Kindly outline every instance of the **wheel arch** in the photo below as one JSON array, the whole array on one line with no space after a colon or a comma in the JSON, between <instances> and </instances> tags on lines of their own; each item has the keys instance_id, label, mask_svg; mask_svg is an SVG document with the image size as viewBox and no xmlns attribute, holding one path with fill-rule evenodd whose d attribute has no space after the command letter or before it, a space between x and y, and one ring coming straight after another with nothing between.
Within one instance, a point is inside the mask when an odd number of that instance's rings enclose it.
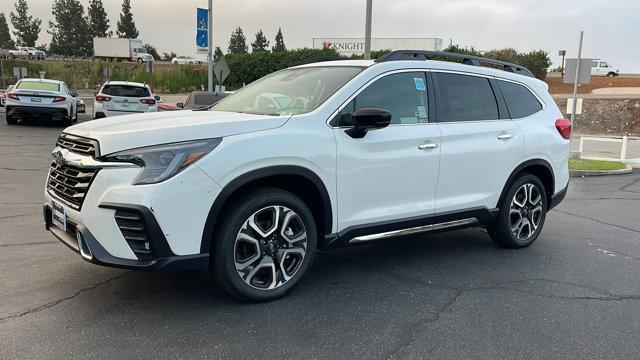
<instances>
[{"instance_id":1,"label":"wheel arch","mask_svg":"<svg viewBox=\"0 0 640 360\"><path fill-rule=\"evenodd\" d=\"M518 176L524 173L528 173L537 176L541 181L545 187L547 202L547 206L550 206L555 190L555 179L552 166L545 160L541 159L532 159L524 162L518 166L513 170L505 183L498 202L496 206L497 208L503 202L510 185Z\"/></svg>"},{"instance_id":2,"label":"wheel arch","mask_svg":"<svg viewBox=\"0 0 640 360\"><path fill-rule=\"evenodd\" d=\"M329 194L325 185L319 176L307 168L299 166L287 165L272 166L250 171L237 177L226 185L215 200L208 214L203 231L201 243L201 253L209 253L212 247L213 235L220 215L224 208L234 196L249 188L260 186L268 186L290 191L301 198L309 207L312 212L317 223L319 247L325 236L331 233L333 224L333 213Z\"/></svg>"}]
</instances>

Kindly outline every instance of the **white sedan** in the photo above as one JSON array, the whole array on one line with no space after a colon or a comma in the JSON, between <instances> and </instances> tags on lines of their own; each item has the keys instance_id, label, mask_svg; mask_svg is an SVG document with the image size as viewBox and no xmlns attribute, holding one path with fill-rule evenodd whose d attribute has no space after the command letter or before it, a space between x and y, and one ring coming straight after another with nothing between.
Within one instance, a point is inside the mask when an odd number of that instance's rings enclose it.
<instances>
[{"instance_id":1,"label":"white sedan","mask_svg":"<svg viewBox=\"0 0 640 360\"><path fill-rule=\"evenodd\" d=\"M201 61L199 61L192 57L188 56L177 56L172 59L172 63L176 65L180 65L189 64L197 65L201 64Z\"/></svg>"},{"instance_id":2,"label":"white sedan","mask_svg":"<svg viewBox=\"0 0 640 360\"><path fill-rule=\"evenodd\" d=\"M6 118L7 124L12 125L21 120L30 119L44 119L62 123L66 126L68 126L77 121L77 93L70 91L68 86L63 81L44 79L36 79L28 78L19 80L11 91L5 94Z\"/></svg>"}]
</instances>

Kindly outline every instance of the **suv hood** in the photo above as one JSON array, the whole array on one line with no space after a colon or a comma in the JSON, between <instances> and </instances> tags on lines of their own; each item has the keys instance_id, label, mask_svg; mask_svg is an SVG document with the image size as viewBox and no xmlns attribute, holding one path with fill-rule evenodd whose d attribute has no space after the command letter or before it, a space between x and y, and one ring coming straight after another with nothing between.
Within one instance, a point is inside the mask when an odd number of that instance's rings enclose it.
<instances>
[{"instance_id":1,"label":"suv hood","mask_svg":"<svg viewBox=\"0 0 640 360\"><path fill-rule=\"evenodd\" d=\"M168 143L199 139L230 136L245 133L272 129L284 125L291 115L277 116L257 115L242 113L214 111L200 111L184 110L179 111L125 115L89 121L67 128L63 132L71 134L98 140L101 155L105 155L119 151L141 147Z\"/></svg>"}]
</instances>

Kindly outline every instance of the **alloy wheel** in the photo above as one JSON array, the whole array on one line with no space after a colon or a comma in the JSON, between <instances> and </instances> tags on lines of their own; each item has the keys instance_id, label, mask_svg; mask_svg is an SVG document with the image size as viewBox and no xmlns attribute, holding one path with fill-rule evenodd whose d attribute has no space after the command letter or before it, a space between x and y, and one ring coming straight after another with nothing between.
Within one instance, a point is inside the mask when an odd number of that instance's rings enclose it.
<instances>
[{"instance_id":1,"label":"alloy wheel","mask_svg":"<svg viewBox=\"0 0 640 360\"><path fill-rule=\"evenodd\" d=\"M303 221L297 213L285 206L273 205L261 209L252 214L243 224L236 237L234 248L234 263L238 274L244 282L253 288L261 290L269 290L282 286L292 278L299 270L305 258L307 246L307 233Z\"/></svg>"},{"instance_id":2,"label":"alloy wheel","mask_svg":"<svg viewBox=\"0 0 640 360\"><path fill-rule=\"evenodd\" d=\"M539 188L535 185L531 183L524 183L515 193L511 202L509 217L511 232L518 240L527 240L534 234L541 222L543 213L543 203L542 194Z\"/></svg>"}]
</instances>

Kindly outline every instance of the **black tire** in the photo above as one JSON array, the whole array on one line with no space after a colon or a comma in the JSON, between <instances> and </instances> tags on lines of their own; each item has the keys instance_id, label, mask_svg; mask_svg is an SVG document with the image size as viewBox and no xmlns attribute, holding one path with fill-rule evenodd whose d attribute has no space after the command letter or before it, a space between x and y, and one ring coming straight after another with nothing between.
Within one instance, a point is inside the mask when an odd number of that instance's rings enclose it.
<instances>
[{"instance_id":1,"label":"black tire","mask_svg":"<svg viewBox=\"0 0 640 360\"><path fill-rule=\"evenodd\" d=\"M16 119L13 118L8 115L5 115L6 121L7 124L9 125L13 125L17 124L17 123Z\"/></svg>"},{"instance_id":2,"label":"black tire","mask_svg":"<svg viewBox=\"0 0 640 360\"><path fill-rule=\"evenodd\" d=\"M544 225L546 214L548 208L546 190L539 178L531 174L522 174L513 181L509 187L509 189L499 205L499 214L493 224L489 227L488 232L492 239L500 246L513 249L523 248L532 244L538 237ZM518 202L513 202L517 192L521 201L522 192L531 191L535 196L528 196L534 201L538 198L535 194L539 194L539 202L534 205L527 198L527 206L526 210L518 206ZM524 217L531 224L526 230L526 222L522 223L517 222L518 217L521 221ZM521 227L515 227L512 232L512 223L521 224ZM531 190L527 190L526 186L532 186ZM513 211L518 211L518 214L511 212L513 206ZM518 230L518 235L513 233Z\"/></svg>"},{"instance_id":3,"label":"black tire","mask_svg":"<svg viewBox=\"0 0 640 360\"><path fill-rule=\"evenodd\" d=\"M140 65L141 64L143 63L143 60L140 58L138 58L137 61Z\"/></svg>"},{"instance_id":4,"label":"black tire","mask_svg":"<svg viewBox=\"0 0 640 360\"><path fill-rule=\"evenodd\" d=\"M234 198L230 206L225 208L214 235L212 248L211 269L216 280L228 293L240 300L248 302L262 302L269 301L282 297L298 283L304 276L313 260L317 246L317 233L315 220L311 212L305 203L295 195L289 192L274 188L258 188ZM297 222L304 225L303 231L306 231L306 245L305 252L295 265L295 269L287 281L283 276L283 267L278 265L270 274L271 284L276 284L275 288L267 288L259 289L249 284L259 274L251 275L263 260L284 263L289 255L280 258L285 260L277 260L276 254L269 255L267 251L275 251L264 244L264 238L257 239L260 244L256 254L247 257L258 256L254 260L243 262L249 265L246 270L249 274L244 281L236 267L236 252L240 253L240 247L236 248L237 238L241 231L255 231L250 227L245 225L251 218L256 219L258 214L273 206L286 209L278 219L283 219L275 223L272 234L278 235L278 231L285 232L291 228L281 229L288 210L297 215ZM283 243L283 248L288 246L281 234L278 239Z\"/></svg>"}]
</instances>

